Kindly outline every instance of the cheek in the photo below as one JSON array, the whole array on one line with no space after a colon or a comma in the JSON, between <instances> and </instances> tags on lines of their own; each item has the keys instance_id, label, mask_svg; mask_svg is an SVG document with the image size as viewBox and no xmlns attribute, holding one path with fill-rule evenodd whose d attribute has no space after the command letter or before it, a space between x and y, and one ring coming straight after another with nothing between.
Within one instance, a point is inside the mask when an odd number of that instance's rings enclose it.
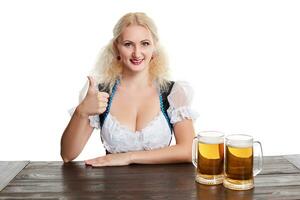
<instances>
[{"instance_id":1,"label":"cheek","mask_svg":"<svg viewBox=\"0 0 300 200\"><path fill-rule=\"evenodd\" d=\"M117 45L117 49L120 56L123 57L124 57L129 54L128 51L129 53L129 49L124 47L125 46L119 45Z\"/></svg>"},{"instance_id":2,"label":"cheek","mask_svg":"<svg viewBox=\"0 0 300 200\"><path fill-rule=\"evenodd\" d=\"M131 55L131 53L128 49L120 48L119 51L120 56L123 57L127 57Z\"/></svg>"},{"instance_id":3,"label":"cheek","mask_svg":"<svg viewBox=\"0 0 300 200\"><path fill-rule=\"evenodd\" d=\"M154 52L154 49L150 48L146 50L145 51L145 56L146 54L148 58L151 58Z\"/></svg>"}]
</instances>

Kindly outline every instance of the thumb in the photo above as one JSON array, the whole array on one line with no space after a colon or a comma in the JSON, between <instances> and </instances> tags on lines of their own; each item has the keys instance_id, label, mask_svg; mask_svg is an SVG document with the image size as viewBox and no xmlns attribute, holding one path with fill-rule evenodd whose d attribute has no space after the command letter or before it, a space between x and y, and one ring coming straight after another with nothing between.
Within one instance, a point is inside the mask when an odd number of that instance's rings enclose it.
<instances>
[{"instance_id":1,"label":"thumb","mask_svg":"<svg viewBox=\"0 0 300 200\"><path fill-rule=\"evenodd\" d=\"M88 90L92 90L90 89L94 90L95 88L95 81L92 76L87 76L87 77L89 81L89 85Z\"/></svg>"}]
</instances>

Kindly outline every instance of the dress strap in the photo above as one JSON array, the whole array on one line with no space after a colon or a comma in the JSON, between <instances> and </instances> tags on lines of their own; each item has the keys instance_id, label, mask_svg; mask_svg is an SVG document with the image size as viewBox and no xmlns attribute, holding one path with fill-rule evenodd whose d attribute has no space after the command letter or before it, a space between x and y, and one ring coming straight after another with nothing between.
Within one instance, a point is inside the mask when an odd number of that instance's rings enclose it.
<instances>
[{"instance_id":1,"label":"dress strap","mask_svg":"<svg viewBox=\"0 0 300 200\"><path fill-rule=\"evenodd\" d=\"M160 106L162 113L163 111L164 116L166 119L169 125L172 134L173 126L173 124L172 126L170 118L167 112L168 109L170 105L167 98L171 92L172 89L175 82L173 81L168 81L167 83L167 87L165 89L161 90L159 90L160 97Z\"/></svg>"},{"instance_id":2,"label":"dress strap","mask_svg":"<svg viewBox=\"0 0 300 200\"><path fill-rule=\"evenodd\" d=\"M170 119L168 115L164 106L162 95L163 94L159 93L160 103L160 108L162 112L168 123L171 133L172 133L172 129L173 129L172 125L170 121Z\"/></svg>"},{"instance_id":3,"label":"dress strap","mask_svg":"<svg viewBox=\"0 0 300 200\"><path fill-rule=\"evenodd\" d=\"M120 82L120 81L118 78L115 84L112 89L112 91L109 98L108 103L108 105L106 111L102 114L100 116L100 127L102 128L104 122L107 116L110 111L111 106L113 97L114 96L118 86Z\"/></svg>"}]
</instances>

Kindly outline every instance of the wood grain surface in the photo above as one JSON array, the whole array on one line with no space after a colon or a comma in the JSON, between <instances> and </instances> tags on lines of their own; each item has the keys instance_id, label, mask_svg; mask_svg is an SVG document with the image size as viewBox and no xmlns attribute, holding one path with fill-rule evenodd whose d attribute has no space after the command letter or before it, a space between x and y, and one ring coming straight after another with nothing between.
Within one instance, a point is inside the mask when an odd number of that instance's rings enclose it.
<instances>
[{"instance_id":1,"label":"wood grain surface","mask_svg":"<svg viewBox=\"0 0 300 200\"><path fill-rule=\"evenodd\" d=\"M198 184L194 181L195 173L195 169L192 164L141 165L133 165L118 167L114 167L94 168L85 166L83 162L75 162L65 165L61 162L30 162L0 193L0 199L175 199L204 199L211 200L222 199L231 200L270 199L274 200L291 199L300 199L300 170L291 162L283 156L274 156L270 157L264 157L264 169L259 175L255 177L255 188L247 191L236 191L225 189L222 185L214 186L207 186ZM293 155L294 160L300 159L297 155Z\"/></svg>"}]
</instances>

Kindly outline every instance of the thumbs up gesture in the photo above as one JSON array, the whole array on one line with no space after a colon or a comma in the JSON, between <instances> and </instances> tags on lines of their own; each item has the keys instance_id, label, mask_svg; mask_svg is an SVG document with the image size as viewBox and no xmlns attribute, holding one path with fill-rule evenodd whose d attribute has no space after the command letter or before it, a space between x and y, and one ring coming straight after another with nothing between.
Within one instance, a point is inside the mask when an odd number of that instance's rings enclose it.
<instances>
[{"instance_id":1,"label":"thumbs up gesture","mask_svg":"<svg viewBox=\"0 0 300 200\"><path fill-rule=\"evenodd\" d=\"M81 114L85 116L95 115L104 113L107 107L108 103L109 94L105 92L99 92L97 88L97 86L93 78L89 76L88 75L89 85L86 96L85 97L82 102L78 105Z\"/></svg>"}]
</instances>

